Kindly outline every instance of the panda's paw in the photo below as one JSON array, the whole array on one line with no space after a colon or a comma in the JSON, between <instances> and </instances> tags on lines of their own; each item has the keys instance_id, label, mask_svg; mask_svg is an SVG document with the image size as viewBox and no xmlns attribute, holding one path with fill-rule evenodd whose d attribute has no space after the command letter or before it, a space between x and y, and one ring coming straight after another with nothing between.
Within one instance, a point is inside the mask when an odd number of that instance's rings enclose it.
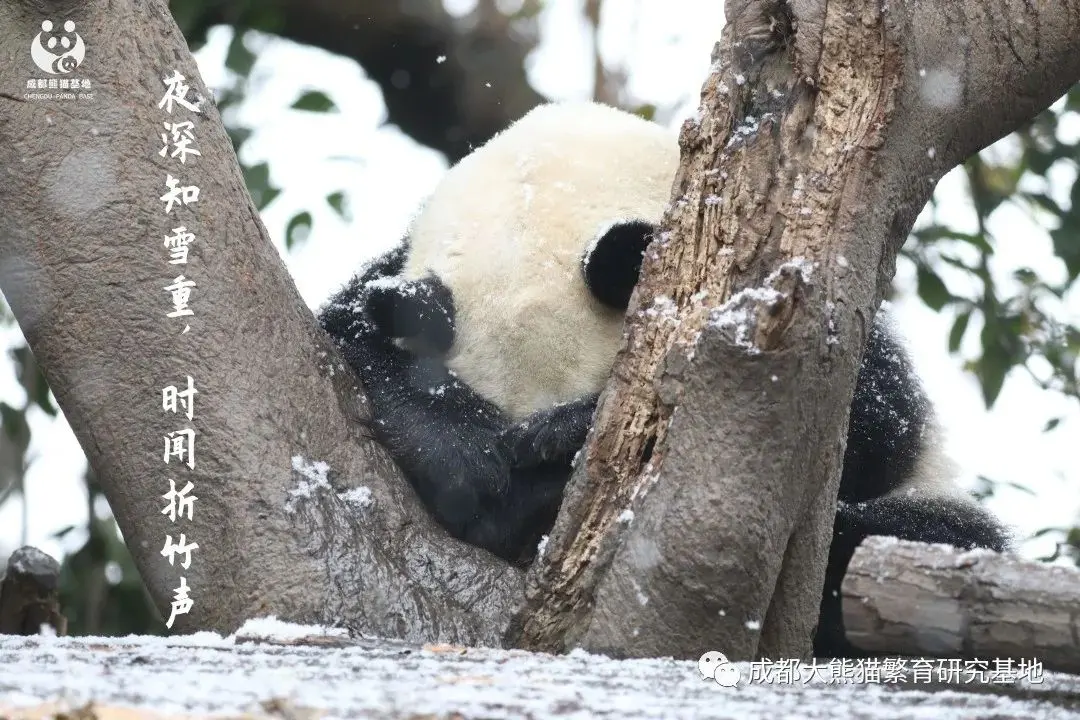
<instances>
[{"instance_id":1,"label":"panda's paw","mask_svg":"<svg viewBox=\"0 0 1080 720\"><path fill-rule=\"evenodd\" d=\"M543 411L534 414L521 423L517 423L501 433L497 439L498 446L513 468L518 469L536 468L547 465L569 465L570 461L579 448L573 446L564 429L551 411Z\"/></svg>"},{"instance_id":2,"label":"panda's paw","mask_svg":"<svg viewBox=\"0 0 1080 720\"><path fill-rule=\"evenodd\" d=\"M442 284L432 279L408 280L398 277L379 279L368 284L365 289L366 312L385 335L392 338L411 338L430 345L438 352L448 352L454 340L454 317L452 297Z\"/></svg>"}]
</instances>

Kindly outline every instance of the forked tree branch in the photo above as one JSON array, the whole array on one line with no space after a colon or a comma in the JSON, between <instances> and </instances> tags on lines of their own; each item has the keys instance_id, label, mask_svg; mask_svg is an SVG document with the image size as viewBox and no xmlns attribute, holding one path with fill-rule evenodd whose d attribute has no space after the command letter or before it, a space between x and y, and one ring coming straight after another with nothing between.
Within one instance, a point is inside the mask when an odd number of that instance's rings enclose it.
<instances>
[{"instance_id":1,"label":"forked tree branch","mask_svg":"<svg viewBox=\"0 0 1080 720\"><path fill-rule=\"evenodd\" d=\"M513 638L527 647L558 650L577 645L601 652L692 657L718 647L734 658L807 656L817 614L837 492L844 434L862 347L910 226L944 172L1045 108L1080 78L1080 1L968 0L866 2L862 0L727 0L727 25L703 89L699 116L682 127L683 161L659 238L650 248L629 314L627 340L597 414L596 423L542 561L529 572L526 606L513 626Z\"/></svg>"}]
</instances>

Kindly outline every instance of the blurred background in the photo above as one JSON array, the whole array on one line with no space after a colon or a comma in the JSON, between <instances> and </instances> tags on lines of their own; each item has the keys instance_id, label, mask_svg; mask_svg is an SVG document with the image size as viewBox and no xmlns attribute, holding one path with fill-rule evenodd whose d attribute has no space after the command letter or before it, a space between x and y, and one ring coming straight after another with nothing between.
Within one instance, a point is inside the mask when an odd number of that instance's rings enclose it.
<instances>
[{"instance_id":1,"label":"blurred background","mask_svg":"<svg viewBox=\"0 0 1080 720\"><path fill-rule=\"evenodd\" d=\"M675 129L693 111L724 21L721 1L704 0L175 0L169 4L197 59L204 82L215 92L252 196L301 294L313 311L368 258L398 243L418 206L451 164L540 101L591 98L631 110ZM962 483L1014 528L1021 554L1048 562L1080 565L1080 454L1067 438L1080 439L1080 295L1076 280L1080 270L1080 85L1031 123L944 177L899 258L890 310L935 403ZM85 458L7 307L0 301L0 563L19 545L34 544L62 561L62 600L72 634L164 633Z\"/></svg>"}]
</instances>

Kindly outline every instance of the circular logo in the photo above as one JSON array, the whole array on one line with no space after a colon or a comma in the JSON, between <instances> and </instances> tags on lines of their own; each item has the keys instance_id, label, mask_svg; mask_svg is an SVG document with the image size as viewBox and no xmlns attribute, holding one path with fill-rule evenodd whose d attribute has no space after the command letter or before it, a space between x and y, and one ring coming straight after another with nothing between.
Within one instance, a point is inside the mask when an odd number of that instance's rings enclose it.
<instances>
[{"instance_id":1,"label":"circular logo","mask_svg":"<svg viewBox=\"0 0 1080 720\"><path fill-rule=\"evenodd\" d=\"M41 30L31 42L31 56L36 66L44 72L55 75L66 74L75 70L82 62L85 56L85 45L81 37L75 30L75 23L69 19L58 29L51 20L44 20L41 25Z\"/></svg>"}]
</instances>

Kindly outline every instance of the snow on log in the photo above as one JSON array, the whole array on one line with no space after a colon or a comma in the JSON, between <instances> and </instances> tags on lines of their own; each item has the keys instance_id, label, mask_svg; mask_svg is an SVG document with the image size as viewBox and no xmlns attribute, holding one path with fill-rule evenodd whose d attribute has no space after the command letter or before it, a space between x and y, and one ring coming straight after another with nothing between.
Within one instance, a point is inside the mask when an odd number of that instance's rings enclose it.
<instances>
[{"instance_id":1,"label":"snow on log","mask_svg":"<svg viewBox=\"0 0 1080 720\"><path fill-rule=\"evenodd\" d=\"M931 545L886 538L869 538L856 550L842 585L844 622L848 640L858 648L880 654L981 659L1035 657L1046 669L1080 674L1080 571L1074 568L1047 565L985 550L964 551L944 545Z\"/></svg>"}]
</instances>

